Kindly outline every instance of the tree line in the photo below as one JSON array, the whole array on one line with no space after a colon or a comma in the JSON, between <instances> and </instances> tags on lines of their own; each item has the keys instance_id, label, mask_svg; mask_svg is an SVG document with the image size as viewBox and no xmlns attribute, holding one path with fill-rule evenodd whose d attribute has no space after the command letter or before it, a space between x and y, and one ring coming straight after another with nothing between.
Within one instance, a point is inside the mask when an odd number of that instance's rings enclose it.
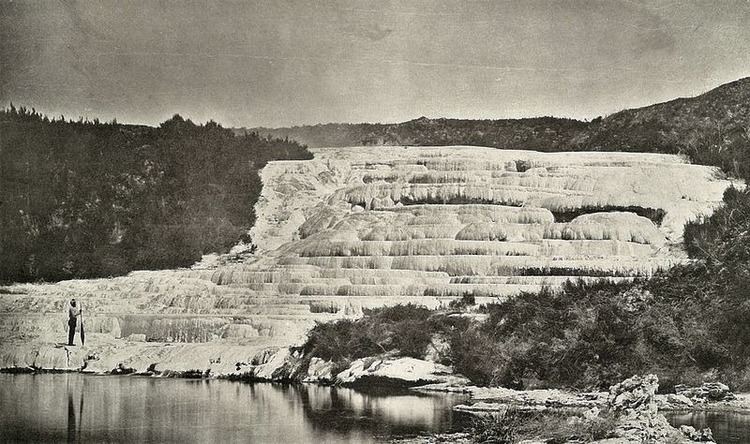
<instances>
[{"instance_id":1,"label":"tree line","mask_svg":"<svg viewBox=\"0 0 750 444\"><path fill-rule=\"evenodd\" d=\"M136 269L155 269L188 266L208 252L225 252L241 239L250 242L246 234L254 222L253 208L262 188L258 172L268 161L313 158L307 148L293 141L261 136L252 132L240 136L212 121L199 125L176 115L156 128L80 119L76 121L44 116L35 110L12 106L0 111L0 268L0 282L28 281L102 277L120 275Z\"/></svg>"}]
</instances>

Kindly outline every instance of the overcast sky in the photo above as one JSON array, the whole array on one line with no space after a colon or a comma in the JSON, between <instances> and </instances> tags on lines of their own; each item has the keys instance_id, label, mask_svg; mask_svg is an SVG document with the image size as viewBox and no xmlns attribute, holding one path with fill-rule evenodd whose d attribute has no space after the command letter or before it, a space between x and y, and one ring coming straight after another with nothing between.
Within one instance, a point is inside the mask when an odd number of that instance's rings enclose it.
<instances>
[{"instance_id":1,"label":"overcast sky","mask_svg":"<svg viewBox=\"0 0 750 444\"><path fill-rule=\"evenodd\" d=\"M548 115L587 118L683 96L699 94L718 85L750 75L750 2L743 1L587 1L456 0L452 1L332 1L328 0L220 2L134 1L0 1L0 104L24 104L54 115L99 117L124 122L157 124L176 112L201 122L212 118L227 126L276 126L328 122L396 122L420 117L501 118Z\"/></svg>"}]
</instances>

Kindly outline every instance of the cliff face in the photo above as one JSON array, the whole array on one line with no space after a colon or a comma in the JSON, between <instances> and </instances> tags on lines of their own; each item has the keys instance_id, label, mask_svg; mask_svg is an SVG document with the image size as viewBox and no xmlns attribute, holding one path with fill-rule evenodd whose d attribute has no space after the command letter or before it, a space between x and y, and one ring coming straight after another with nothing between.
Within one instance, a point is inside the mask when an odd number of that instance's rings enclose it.
<instances>
[{"instance_id":1,"label":"cliff face","mask_svg":"<svg viewBox=\"0 0 750 444\"><path fill-rule=\"evenodd\" d=\"M257 222L250 235L258 248L254 255L232 255L191 270L136 272L121 278L5 286L0 295L0 336L4 345L0 367L45 366L44 353L28 352L65 339L64 305L72 296L83 302L88 346L84 361L93 353L99 362L118 363L145 354L157 344L180 342L193 345L178 352L160 352L142 366L177 358L179 368L188 368L193 355L202 369L221 356L207 356L205 346L226 347L232 360L250 362L262 347L296 344L314 322L361 314L363 308L409 302L435 307L468 294L480 304L573 279L627 279L650 274L686 258L680 244L684 222L712 211L731 182L721 179L714 168L687 164L676 156L632 153L544 153L471 147L316 148L314 160L272 162L262 171L264 189L256 207ZM247 346L247 355L240 360L237 347ZM60 348L52 361L63 361Z\"/></svg>"}]
</instances>

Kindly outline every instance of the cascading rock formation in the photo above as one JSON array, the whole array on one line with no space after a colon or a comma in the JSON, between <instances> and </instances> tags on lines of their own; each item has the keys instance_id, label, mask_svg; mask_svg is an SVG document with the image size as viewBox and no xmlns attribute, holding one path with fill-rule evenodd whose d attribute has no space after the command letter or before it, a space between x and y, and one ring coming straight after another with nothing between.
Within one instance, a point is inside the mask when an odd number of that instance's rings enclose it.
<instances>
[{"instance_id":1,"label":"cascading rock formation","mask_svg":"<svg viewBox=\"0 0 750 444\"><path fill-rule=\"evenodd\" d=\"M193 368L190 359L220 361L229 368L266 346L297 344L314 322L361 314L363 308L412 302L434 308L469 294L480 304L576 279L631 279L688 259L681 245L684 222L711 213L730 184L715 168L689 164L677 155L599 152L546 153L473 147L356 147L312 149L314 160L269 162L260 175L265 186L255 209L257 220L250 234L256 249L253 254L245 253L241 244L228 255L206 259L189 270L135 272L125 277L46 284L20 284L4 287L0 299L0 338L4 344L0 357L1 367L44 367L39 350L61 340L65 334L64 304L74 296L86 309L87 336L93 335L91 348L104 343L116 350L124 339L135 350L169 342L213 347L214 353L180 353L180 368ZM110 361L130 362L133 368L146 368L165 356L131 351ZM221 360L223 346L232 357ZM53 365L64 366L59 356Z\"/></svg>"}]
</instances>

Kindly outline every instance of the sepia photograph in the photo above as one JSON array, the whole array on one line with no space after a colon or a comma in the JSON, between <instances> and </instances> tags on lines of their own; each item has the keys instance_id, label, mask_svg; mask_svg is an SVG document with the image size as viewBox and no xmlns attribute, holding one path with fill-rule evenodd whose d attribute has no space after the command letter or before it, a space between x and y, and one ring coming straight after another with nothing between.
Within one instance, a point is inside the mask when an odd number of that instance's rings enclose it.
<instances>
[{"instance_id":1,"label":"sepia photograph","mask_svg":"<svg viewBox=\"0 0 750 444\"><path fill-rule=\"evenodd\" d=\"M750 0L0 0L0 443L517 444L750 444L750 187Z\"/></svg>"}]
</instances>

